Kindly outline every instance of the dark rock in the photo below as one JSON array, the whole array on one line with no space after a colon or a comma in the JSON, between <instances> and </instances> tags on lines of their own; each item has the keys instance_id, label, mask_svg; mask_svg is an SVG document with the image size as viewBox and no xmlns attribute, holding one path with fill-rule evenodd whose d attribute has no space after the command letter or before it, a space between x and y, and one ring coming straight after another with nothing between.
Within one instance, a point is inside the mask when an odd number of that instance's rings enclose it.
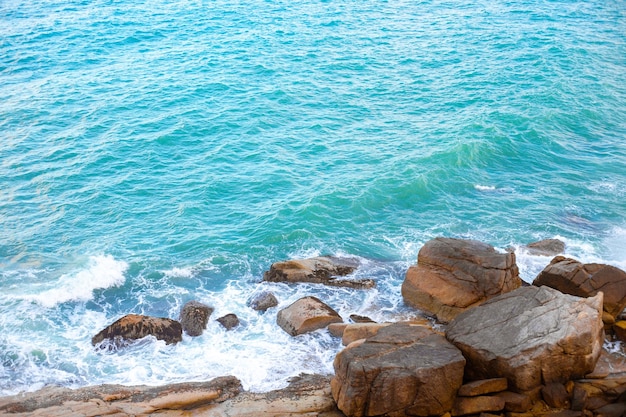
<instances>
[{"instance_id":1,"label":"dark rock","mask_svg":"<svg viewBox=\"0 0 626 417\"><path fill-rule=\"evenodd\" d=\"M541 391L543 399L550 407L563 409L570 407L570 395L565 388L564 384L558 382L554 382L543 386Z\"/></svg>"},{"instance_id":2,"label":"dark rock","mask_svg":"<svg viewBox=\"0 0 626 417\"><path fill-rule=\"evenodd\" d=\"M458 389L462 383L465 360L458 349L446 341L444 337L427 328L406 323L397 323L380 329L377 334L361 343L351 344L337 355L334 362L335 376L331 382L331 389L339 409L349 417L357 416L398 415L413 415L418 416L441 415L451 409Z\"/></svg>"},{"instance_id":3,"label":"dark rock","mask_svg":"<svg viewBox=\"0 0 626 417\"><path fill-rule=\"evenodd\" d=\"M358 260L350 258L345 258L326 256L312 258L299 260L292 260L277 262L271 265L270 270L264 273L264 281L273 282L285 282L294 283L298 282L319 283L330 286L346 287L358 289L365 289L375 287L375 282L370 279L340 279L336 277L342 277L350 274L358 268L359 264Z\"/></svg>"},{"instance_id":4,"label":"dark rock","mask_svg":"<svg viewBox=\"0 0 626 417\"><path fill-rule=\"evenodd\" d=\"M277 324L290 335L294 336L314 331L326 327L332 323L338 323L343 321L337 312L317 298L315 297L305 297L298 300L289 306L279 311L277 317Z\"/></svg>"},{"instance_id":5,"label":"dark rock","mask_svg":"<svg viewBox=\"0 0 626 417\"><path fill-rule=\"evenodd\" d=\"M168 318L159 318L133 314L129 314L119 319L112 324L108 326L92 338L92 344L96 345L107 339L116 342L120 342L124 340L134 340L143 338L150 335L154 336L159 340L163 340L168 344L176 343L182 341L182 327L179 322Z\"/></svg>"},{"instance_id":6,"label":"dark rock","mask_svg":"<svg viewBox=\"0 0 626 417\"><path fill-rule=\"evenodd\" d=\"M228 330L230 330L236 327L240 324L240 322L238 318L235 314L230 313L217 319L218 322L224 327Z\"/></svg>"},{"instance_id":7,"label":"dark rock","mask_svg":"<svg viewBox=\"0 0 626 417\"><path fill-rule=\"evenodd\" d=\"M604 310L615 318L626 308L626 272L613 266L601 264L584 264L573 259L557 256L551 262L537 277L533 283L536 287L545 285L556 289L564 293L584 297L590 297L595 295L601 290L604 294Z\"/></svg>"},{"instance_id":8,"label":"dark rock","mask_svg":"<svg viewBox=\"0 0 626 417\"><path fill-rule=\"evenodd\" d=\"M354 314L352 314L348 317L355 323L375 323L375 321L368 317Z\"/></svg>"},{"instance_id":9,"label":"dark rock","mask_svg":"<svg viewBox=\"0 0 626 417\"><path fill-rule=\"evenodd\" d=\"M462 312L502 293L508 292L522 286L513 252L500 254L491 246L478 241L447 238L437 238L426 243L419 252L417 265L411 266L402 285L402 295L405 303L437 317L441 322L448 322Z\"/></svg>"},{"instance_id":10,"label":"dark rock","mask_svg":"<svg viewBox=\"0 0 626 417\"><path fill-rule=\"evenodd\" d=\"M461 314L447 328L447 338L463 352L467 360L466 375L469 380L503 377L508 379L510 387L517 391L527 391L551 382L563 382L582 377L593 370L600 355L604 339L601 316L602 294L589 298L581 298L568 295L547 287L531 287L521 288L494 298Z\"/></svg>"},{"instance_id":11,"label":"dark rock","mask_svg":"<svg viewBox=\"0 0 626 417\"><path fill-rule=\"evenodd\" d=\"M204 304L197 301L188 301L182 308L180 313L179 320L184 331L191 336L200 336L206 327L208 320L214 309Z\"/></svg>"},{"instance_id":12,"label":"dark rock","mask_svg":"<svg viewBox=\"0 0 626 417\"><path fill-rule=\"evenodd\" d=\"M268 291L262 291L255 294L248 300L247 305L254 310L259 311L265 311L270 308L278 305L278 301L273 293Z\"/></svg>"},{"instance_id":13,"label":"dark rock","mask_svg":"<svg viewBox=\"0 0 626 417\"><path fill-rule=\"evenodd\" d=\"M503 391L494 395L501 398L505 401L505 405L504 410L510 412L522 413L527 411L531 409L532 405L531 398L527 395L519 393L515 393L510 391Z\"/></svg>"}]
</instances>

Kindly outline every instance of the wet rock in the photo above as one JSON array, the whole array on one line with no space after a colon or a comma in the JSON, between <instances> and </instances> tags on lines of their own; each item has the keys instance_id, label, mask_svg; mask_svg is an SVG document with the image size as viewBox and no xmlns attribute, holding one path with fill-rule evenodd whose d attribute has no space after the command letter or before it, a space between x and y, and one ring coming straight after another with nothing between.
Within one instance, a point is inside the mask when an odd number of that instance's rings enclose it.
<instances>
[{"instance_id":1,"label":"wet rock","mask_svg":"<svg viewBox=\"0 0 626 417\"><path fill-rule=\"evenodd\" d=\"M320 283L325 285L361 289L371 288L375 286L375 282L370 279L341 279L337 277L343 277L352 273L358 268L359 264L358 260L351 258L345 258L326 256L305 259L277 262L271 265L270 270L264 273L264 281L273 282L285 282L294 283L299 282Z\"/></svg>"},{"instance_id":2,"label":"wet rock","mask_svg":"<svg viewBox=\"0 0 626 417\"><path fill-rule=\"evenodd\" d=\"M226 330L230 330L236 327L240 324L240 322L238 318L235 314L230 313L217 319L217 320L222 326L226 328Z\"/></svg>"},{"instance_id":3,"label":"wet rock","mask_svg":"<svg viewBox=\"0 0 626 417\"><path fill-rule=\"evenodd\" d=\"M248 300L247 305L254 310L259 311L265 311L270 308L278 305L278 300L272 292L268 291L262 291L255 294Z\"/></svg>"},{"instance_id":4,"label":"wet rock","mask_svg":"<svg viewBox=\"0 0 626 417\"><path fill-rule=\"evenodd\" d=\"M613 266L601 264L584 264L573 259L557 256L551 262L534 280L533 285L538 286L545 285L556 289L564 293L584 297L590 297L595 295L601 290L604 294L604 310L615 318L626 308L626 272Z\"/></svg>"},{"instance_id":5,"label":"wet rock","mask_svg":"<svg viewBox=\"0 0 626 417\"><path fill-rule=\"evenodd\" d=\"M197 301L188 301L182 308L180 313L179 320L184 331L190 336L200 336L206 327L210 316L215 309Z\"/></svg>"},{"instance_id":6,"label":"wet rock","mask_svg":"<svg viewBox=\"0 0 626 417\"><path fill-rule=\"evenodd\" d=\"M499 253L491 246L478 241L447 238L437 238L426 243L419 252L417 265L411 266L402 285L402 295L405 303L434 316L442 322L448 322L468 308L476 306L497 295L511 291L521 286L518 270L513 253Z\"/></svg>"},{"instance_id":7,"label":"wet rock","mask_svg":"<svg viewBox=\"0 0 626 417\"><path fill-rule=\"evenodd\" d=\"M293 336L314 331L326 327L332 323L338 323L343 321L337 312L317 298L312 296L301 298L289 306L279 311L277 317L277 324L288 333Z\"/></svg>"},{"instance_id":8,"label":"wet rock","mask_svg":"<svg viewBox=\"0 0 626 417\"><path fill-rule=\"evenodd\" d=\"M589 298L581 298L564 294L548 287L529 287L521 288L494 298L477 307L460 314L447 328L447 338L459 348L467 359L466 376L470 380L505 376L515 391L527 391L551 382L563 382L582 377L593 370L602 350L603 340L603 328L601 318L602 294Z\"/></svg>"},{"instance_id":9,"label":"wet rock","mask_svg":"<svg viewBox=\"0 0 626 417\"><path fill-rule=\"evenodd\" d=\"M375 321L368 317L355 314L351 314L349 317L351 321L352 321L355 323L374 323Z\"/></svg>"},{"instance_id":10,"label":"wet rock","mask_svg":"<svg viewBox=\"0 0 626 417\"><path fill-rule=\"evenodd\" d=\"M554 256L564 252L565 248L565 243L558 239L546 239L531 243L525 246L529 253L533 255L548 256Z\"/></svg>"},{"instance_id":11,"label":"wet rock","mask_svg":"<svg viewBox=\"0 0 626 417\"><path fill-rule=\"evenodd\" d=\"M179 322L168 318L159 318L133 314L129 314L119 319L101 331L92 338L92 344L96 345L106 340L119 343L125 340L134 340L143 338L150 335L154 336L159 340L164 340L168 345L182 341L182 327Z\"/></svg>"},{"instance_id":12,"label":"wet rock","mask_svg":"<svg viewBox=\"0 0 626 417\"><path fill-rule=\"evenodd\" d=\"M380 329L376 335L363 341L356 342L348 346L337 355L334 362L335 376L331 382L332 393L339 409L349 417L358 416L372 416L388 414L425 416L443 414L451 409L457 391L462 383L465 360L458 349L452 345L442 336L422 326L416 326L406 323L397 323Z\"/></svg>"}]
</instances>

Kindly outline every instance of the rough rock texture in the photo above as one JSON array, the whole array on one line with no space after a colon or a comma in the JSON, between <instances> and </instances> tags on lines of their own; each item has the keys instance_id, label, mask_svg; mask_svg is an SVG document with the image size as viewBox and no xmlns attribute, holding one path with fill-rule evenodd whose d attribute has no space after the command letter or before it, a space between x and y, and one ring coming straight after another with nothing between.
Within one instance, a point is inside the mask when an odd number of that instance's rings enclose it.
<instances>
[{"instance_id":1,"label":"rough rock texture","mask_svg":"<svg viewBox=\"0 0 626 417\"><path fill-rule=\"evenodd\" d=\"M477 396L475 397L457 397L454 403L451 413L453 417L473 414L477 414L485 412L495 412L503 410L505 406L505 400L496 396Z\"/></svg>"},{"instance_id":2,"label":"rough rock texture","mask_svg":"<svg viewBox=\"0 0 626 417\"><path fill-rule=\"evenodd\" d=\"M247 302L248 306L257 311L265 311L270 308L278 305L278 301L273 293L269 291L262 291L252 295Z\"/></svg>"},{"instance_id":3,"label":"rough rock texture","mask_svg":"<svg viewBox=\"0 0 626 417\"><path fill-rule=\"evenodd\" d=\"M289 306L279 311L277 315L277 324L290 335L294 336L314 331L325 327L332 323L337 323L343 321L337 312L317 298L315 297L305 297L298 300Z\"/></svg>"},{"instance_id":4,"label":"rough rock texture","mask_svg":"<svg viewBox=\"0 0 626 417\"><path fill-rule=\"evenodd\" d=\"M626 342L626 322L625 320L621 320L613 324L612 328L616 338L619 340Z\"/></svg>"},{"instance_id":5,"label":"rough rock texture","mask_svg":"<svg viewBox=\"0 0 626 417\"><path fill-rule=\"evenodd\" d=\"M190 408L200 409L209 405L222 402L238 395L242 389L240 382L236 377L228 376L204 382L173 384L159 387L108 385L88 387L75 390L58 387L47 387L40 391L8 397L0 398L0 415L16 417L34 416L49 417L126 416L157 414L161 416L186 416Z\"/></svg>"},{"instance_id":6,"label":"rough rock texture","mask_svg":"<svg viewBox=\"0 0 626 417\"><path fill-rule=\"evenodd\" d=\"M228 330L230 330L236 327L240 324L239 318L235 315L235 314L231 313L217 319L218 322L224 327Z\"/></svg>"},{"instance_id":7,"label":"rough rock texture","mask_svg":"<svg viewBox=\"0 0 626 417\"><path fill-rule=\"evenodd\" d=\"M179 320L184 331L191 336L200 336L206 327L208 320L214 309L204 304L197 301L188 301L182 308L179 316Z\"/></svg>"},{"instance_id":8,"label":"rough rock texture","mask_svg":"<svg viewBox=\"0 0 626 417\"><path fill-rule=\"evenodd\" d=\"M179 322L168 318L159 318L133 314L129 314L119 319L101 331L92 338L92 344L96 345L107 339L115 343L121 343L125 340L136 340L151 335L155 337L159 340L163 340L168 344L176 343L182 341L182 327Z\"/></svg>"},{"instance_id":9,"label":"rough rock texture","mask_svg":"<svg viewBox=\"0 0 626 417\"><path fill-rule=\"evenodd\" d=\"M601 319L602 294L589 298L581 298L564 294L548 287L529 287L520 288L492 299L480 306L464 312L451 322L447 330L447 338L462 351L467 360L466 377L472 379L507 377L510 387L517 391L527 391L549 382L564 382L584 376L593 370L602 350L603 338L603 327Z\"/></svg>"},{"instance_id":10,"label":"rough rock texture","mask_svg":"<svg viewBox=\"0 0 626 417\"><path fill-rule=\"evenodd\" d=\"M474 381L462 385L458 392L458 396L465 396L467 397L483 395L493 393L504 391L508 388L508 382L506 378L492 378L490 379Z\"/></svg>"},{"instance_id":11,"label":"rough rock texture","mask_svg":"<svg viewBox=\"0 0 626 417\"><path fill-rule=\"evenodd\" d=\"M230 400L206 408L206 417L295 417L299 416L316 417L343 417L343 414L339 412L331 394L329 376L309 375L302 375L290 380L289 386L283 389L262 394L250 393L244 393Z\"/></svg>"},{"instance_id":12,"label":"rough rock texture","mask_svg":"<svg viewBox=\"0 0 626 417\"><path fill-rule=\"evenodd\" d=\"M365 339L369 337L374 336L382 328L390 325L392 323L353 323L346 326L342 334L342 344L346 346L355 341L361 339Z\"/></svg>"},{"instance_id":13,"label":"rough rock texture","mask_svg":"<svg viewBox=\"0 0 626 417\"><path fill-rule=\"evenodd\" d=\"M557 255L564 252L565 248L565 243L558 239L545 239L540 241L534 242L527 245L526 244L526 248L530 254L534 255L553 256Z\"/></svg>"},{"instance_id":14,"label":"rough rock texture","mask_svg":"<svg viewBox=\"0 0 626 417\"><path fill-rule=\"evenodd\" d=\"M402 293L405 303L435 316L442 322L448 322L468 308L478 305L495 296L516 289L522 285L513 253L500 254L491 246L477 241L446 238L437 238L426 243L419 252L417 264L409 268L402 286Z\"/></svg>"},{"instance_id":15,"label":"rough rock texture","mask_svg":"<svg viewBox=\"0 0 626 417\"><path fill-rule=\"evenodd\" d=\"M458 349L446 341L444 337L422 326L415 326L405 323L398 323L380 329L376 335L364 341L351 344L337 355L334 362L335 376L331 382L332 392L339 409L348 416L407 415L425 416L443 414L451 409L457 392L462 383L465 360Z\"/></svg>"},{"instance_id":16,"label":"rough rock texture","mask_svg":"<svg viewBox=\"0 0 626 417\"><path fill-rule=\"evenodd\" d=\"M264 273L264 281L275 282L286 282L293 283L300 282L319 283L331 286L347 287L352 288L371 288L375 286L375 282L370 279L340 279L336 278L348 275L355 271L359 265L358 261L354 259L325 256L299 260L292 260L277 262L271 265L270 270Z\"/></svg>"},{"instance_id":17,"label":"rough rock texture","mask_svg":"<svg viewBox=\"0 0 626 417\"><path fill-rule=\"evenodd\" d=\"M594 296L601 290L604 294L604 310L615 318L626 308L626 273L620 269L609 265L597 264L583 264L573 259L557 256L551 262L534 280L533 285L539 286L544 285L557 289L564 293L584 297Z\"/></svg>"}]
</instances>

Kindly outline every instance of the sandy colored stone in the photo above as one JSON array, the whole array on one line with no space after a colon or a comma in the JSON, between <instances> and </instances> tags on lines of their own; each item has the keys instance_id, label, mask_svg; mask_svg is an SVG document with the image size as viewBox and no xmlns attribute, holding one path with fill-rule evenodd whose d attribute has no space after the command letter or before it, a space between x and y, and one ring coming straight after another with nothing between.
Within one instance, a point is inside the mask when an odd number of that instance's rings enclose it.
<instances>
[{"instance_id":1,"label":"sandy colored stone","mask_svg":"<svg viewBox=\"0 0 626 417\"><path fill-rule=\"evenodd\" d=\"M348 323L330 323L327 328L330 334L334 337L336 337L341 338L345 329L348 325Z\"/></svg>"},{"instance_id":2,"label":"sandy colored stone","mask_svg":"<svg viewBox=\"0 0 626 417\"><path fill-rule=\"evenodd\" d=\"M626 320L620 320L613 324L613 330L616 338L619 340L626 342Z\"/></svg>"},{"instance_id":3,"label":"sandy colored stone","mask_svg":"<svg viewBox=\"0 0 626 417\"><path fill-rule=\"evenodd\" d=\"M373 336L382 328L390 325L392 323L353 323L347 325L344 330L342 336L342 343L345 347L356 340L363 339Z\"/></svg>"},{"instance_id":4,"label":"sandy colored stone","mask_svg":"<svg viewBox=\"0 0 626 417\"><path fill-rule=\"evenodd\" d=\"M426 243L419 251L417 264L409 268L402 286L402 295L405 303L436 317L440 322L448 322L462 312L502 293L508 292L521 286L518 270L513 253L499 253L491 246L478 241L446 238L436 238Z\"/></svg>"},{"instance_id":5,"label":"sandy colored stone","mask_svg":"<svg viewBox=\"0 0 626 417\"><path fill-rule=\"evenodd\" d=\"M457 394L458 396L467 397L477 396L482 395L504 391L508 388L508 382L506 378L492 378L490 379L473 381L462 385Z\"/></svg>"},{"instance_id":6,"label":"sandy colored stone","mask_svg":"<svg viewBox=\"0 0 626 417\"><path fill-rule=\"evenodd\" d=\"M317 298L309 296L301 298L287 307L279 311L277 315L277 324L290 335L295 336L327 327L330 323L338 323L343 321L337 312Z\"/></svg>"},{"instance_id":7,"label":"sandy colored stone","mask_svg":"<svg viewBox=\"0 0 626 417\"><path fill-rule=\"evenodd\" d=\"M502 411L505 406L505 400L499 397L493 396L476 396L474 397L457 397L452 408L451 415L454 417L480 413L485 412L493 412Z\"/></svg>"},{"instance_id":8,"label":"sandy colored stone","mask_svg":"<svg viewBox=\"0 0 626 417\"><path fill-rule=\"evenodd\" d=\"M509 391L504 391L495 394L496 397L502 398L505 402L504 410L510 412L524 412L528 411L532 407L532 403L531 399L528 395Z\"/></svg>"}]
</instances>

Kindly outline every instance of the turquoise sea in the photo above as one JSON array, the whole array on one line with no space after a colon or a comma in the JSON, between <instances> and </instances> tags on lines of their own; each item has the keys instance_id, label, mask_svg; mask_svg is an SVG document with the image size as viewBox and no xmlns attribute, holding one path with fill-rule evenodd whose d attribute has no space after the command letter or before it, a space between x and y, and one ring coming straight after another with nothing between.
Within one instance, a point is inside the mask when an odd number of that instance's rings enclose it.
<instances>
[{"instance_id":1,"label":"turquoise sea","mask_svg":"<svg viewBox=\"0 0 626 417\"><path fill-rule=\"evenodd\" d=\"M536 240L557 237L566 242L566 255L626 268L626 3L622 0L475 0L469 1L233 0L0 0L0 396L56 384L75 387L98 383L155 384L236 375L247 389L266 390L284 386L288 378L303 372L332 372L332 360L341 345L322 331L292 339L275 324L276 309L261 315L245 307L249 295L263 288L275 292L283 308L303 295L316 295L346 316L355 312L381 321L417 313L402 305L399 289L405 273L425 241L437 236L480 239L500 249L516 247L522 277L529 282L551 259L527 254L519 246ZM122 350L98 350L90 345L92 335L127 312L177 318L181 305L193 298L216 307L205 334L170 347L149 338ZM375 278L378 288L365 292L308 285L261 284L262 273L275 261L323 254L355 256L363 263L356 276ZM239 328L227 333L214 319L232 311L243 321Z\"/></svg>"}]
</instances>

